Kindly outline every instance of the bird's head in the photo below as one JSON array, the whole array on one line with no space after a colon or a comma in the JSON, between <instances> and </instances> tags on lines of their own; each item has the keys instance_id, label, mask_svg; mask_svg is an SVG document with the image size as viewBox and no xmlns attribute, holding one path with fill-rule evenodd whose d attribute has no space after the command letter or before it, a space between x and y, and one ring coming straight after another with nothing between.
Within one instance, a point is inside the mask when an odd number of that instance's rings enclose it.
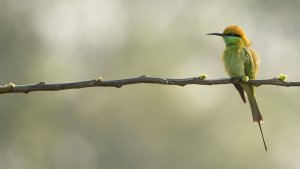
<instances>
[{"instance_id":1,"label":"bird's head","mask_svg":"<svg viewBox=\"0 0 300 169\"><path fill-rule=\"evenodd\" d=\"M210 33L206 35L211 35L222 36L226 45L242 45L247 46L247 47L251 45L251 42L247 37L245 33L241 27L235 25L231 25L231 26L226 27L223 32L224 33Z\"/></svg>"}]
</instances>

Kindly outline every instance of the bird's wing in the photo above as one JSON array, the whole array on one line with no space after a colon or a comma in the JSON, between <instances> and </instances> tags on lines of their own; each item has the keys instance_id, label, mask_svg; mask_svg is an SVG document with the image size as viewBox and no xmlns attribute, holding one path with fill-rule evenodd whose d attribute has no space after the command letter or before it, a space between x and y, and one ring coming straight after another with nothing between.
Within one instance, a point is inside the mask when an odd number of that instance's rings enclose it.
<instances>
[{"instance_id":1,"label":"bird's wing","mask_svg":"<svg viewBox=\"0 0 300 169\"><path fill-rule=\"evenodd\" d=\"M250 48L249 50L251 54L253 60L254 68L254 79L255 79L257 74L259 70L260 59L258 54L252 49Z\"/></svg>"},{"instance_id":2,"label":"bird's wing","mask_svg":"<svg viewBox=\"0 0 300 169\"><path fill-rule=\"evenodd\" d=\"M256 77L255 65L254 61L253 56L249 49L245 47L246 48L243 48L244 55L242 56L246 57L244 59L244 67L245 75L249 77L251 79L255 79Z\"/></svg>"},{"instance_id":3,"label":"bird's wing","mask_svg":"<svg viewBox=\"0 0 300 169\"><path fill-rule=\"evenodd\" d=\"M234 84L235 87L239 93L244 103L246 103L246 99L244 90L240 84Z\"/></svg>"},{"instance_id":4,"label":"bird's wing","mask_svg":"<svg viewBox=\"0 0 300 169\"><path fill-rule=\"evenodd\" d=\"M255 60L253 55L252 54L251 50L245 47L246 48L243 48L244 55L242 56L246 57L244 59L244 67L245 75L249 77L249 79L255 79L256 77L256 72L257 72L256 70L258 66ZM254 95L254 86L251 86L252 92Z\"/></svg>"}]
</instances>

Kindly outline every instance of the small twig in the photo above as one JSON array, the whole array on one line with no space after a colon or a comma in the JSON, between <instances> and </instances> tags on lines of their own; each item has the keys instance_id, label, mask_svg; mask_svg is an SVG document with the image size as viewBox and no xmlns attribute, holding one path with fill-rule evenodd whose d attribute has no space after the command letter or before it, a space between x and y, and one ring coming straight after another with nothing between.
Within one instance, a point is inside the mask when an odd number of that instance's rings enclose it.
<instances>
[{"instance_id":1,"label":"small twig","mask_svg":"<svg viewBox=\"0 0 300 169\"><path fill-rule=\"evenodd\" d=\"M9 93L27 93L35 91L54 91L71 89L75 89L91 87L114 87L119 88L126 85L145 83L182 86L193 84L200 85L207 85L230 84L236 84L245 83L257 86L264 85L272 85L289 87L292 86L300 86L300 82L288 82L280 80L276 78L261 80L249 80L248 82L244 82L239 78L226 78L206 80L198 77L186 78L179 79L161 78L147 76L143 74L143 76L132 78L123 79L115 80L108 80L104 81L101 77L93 80L65 83L48 84L44 81L36 84L18 85L11 83L5 85L0 87L0 94Z\"/></svg>"}]
</instances>

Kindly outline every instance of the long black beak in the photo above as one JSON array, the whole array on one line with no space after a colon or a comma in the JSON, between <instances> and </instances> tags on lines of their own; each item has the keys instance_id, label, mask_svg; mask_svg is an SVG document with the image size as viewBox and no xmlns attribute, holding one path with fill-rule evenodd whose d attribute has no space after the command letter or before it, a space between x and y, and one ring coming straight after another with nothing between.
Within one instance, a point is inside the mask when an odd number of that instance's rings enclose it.
<instances>
[{"instance_id":1,"label":"long black beak","mask_svg":"<svg viewBox=\"0 0 300 169\"><path fill-rule=\"evenodd\" d=\"M213 35L220 36L224 36L224 34L222 33L209 33L205 35Z\"/></svg>"}]
</instances>

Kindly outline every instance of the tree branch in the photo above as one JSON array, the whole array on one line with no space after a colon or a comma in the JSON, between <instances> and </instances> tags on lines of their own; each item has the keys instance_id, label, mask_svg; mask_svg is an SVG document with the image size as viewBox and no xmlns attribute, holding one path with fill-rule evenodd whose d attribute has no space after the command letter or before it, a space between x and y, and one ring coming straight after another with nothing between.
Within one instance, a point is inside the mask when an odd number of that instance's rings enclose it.
<instances>
[{"instance_id":1,"label":"tree branch","mask_svg":"<svg viewBox=\"0 0 300 169\"><path fill-rule=\"evenodd\" d=\"M289 82L281 80L277 78L268 79L260 80L249 80L248 82L244 82L239 78L226 78L205 80L198 77L186 78L180 79L160 78L143 75L143 76L132 78L123 79L115 80L102 80L102 78L97 78L93 80L65 83L47 84L46 82L42 82L35 84L20 85L16 85L12 83L7 84L3 86L0 86L0 94L9 93L27 93L35 91L54 91L71 89L75 89L91 87L114 87L119 88L126 85L145 83L157 84L166 85L172 85L183 86L192 84L201 85L207 85L230 84L242 84L240 83L250 84L255 86L266 85L272 85L289 87L292 86L300 86L300 82Z\"/></svg>"}]
</instances>

